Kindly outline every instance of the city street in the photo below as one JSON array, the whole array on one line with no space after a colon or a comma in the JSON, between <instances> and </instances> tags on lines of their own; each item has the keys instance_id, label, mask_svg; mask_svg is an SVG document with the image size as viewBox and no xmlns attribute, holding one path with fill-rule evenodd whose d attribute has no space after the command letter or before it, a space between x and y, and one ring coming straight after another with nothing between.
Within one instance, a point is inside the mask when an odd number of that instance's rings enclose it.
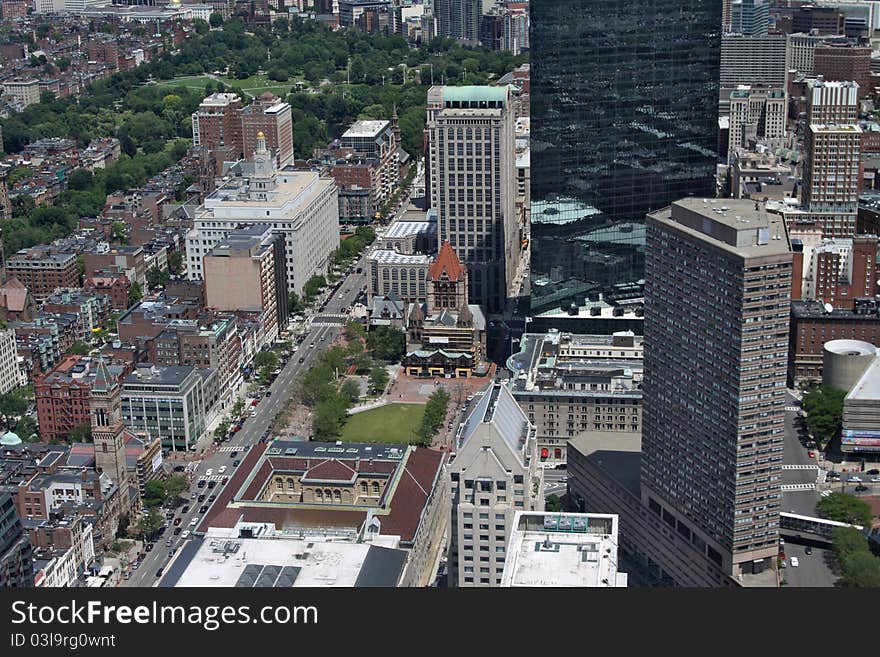
<instances>
[{"instance_id":1,"label":"city street","mask_svg":"<svg viewBox=\"0 0 880 657\"><path fill-rule=\"evenodd\" d=\"M181 538L185 530L191 533L204 514L199 511L202 506L210 507L216 501L211 497L220 494L223 477L234 474L233 460L242 460L250 446L257 444L283 406L292 395L296 378L313 363L319 353L326 349L341 332L344 321L343 310L353 304L366 280L366 273L356 274L357 267L365 269L365 255L352 268L353 273L342 281L337 290L324 304L324 312L311 320L303 339L269 389L271 396L264 396L253 409L257 416L247 418L240 431L234 434L219 450L211 446L197 466L192 488L181 497L188 498L194 493L205 496L204 502L198 502L198 498L182 500L175 511L175 518L180 517L181 534L173 535L174 525L169 526L128 580L121 580L121 586L155 586L160 581L156 574L160 567L166 570L180 552L187 540ZM214 488L196 488L197 481L205 476L208 469L214 470L209 480L217 481ZM224 474L217 472L221 466L227 466ZM212 441L208 435L207 444ZM188 505L186 513L181 512ZM175 550L170 557L169 550Z\"/></svg>"}]
</instances>

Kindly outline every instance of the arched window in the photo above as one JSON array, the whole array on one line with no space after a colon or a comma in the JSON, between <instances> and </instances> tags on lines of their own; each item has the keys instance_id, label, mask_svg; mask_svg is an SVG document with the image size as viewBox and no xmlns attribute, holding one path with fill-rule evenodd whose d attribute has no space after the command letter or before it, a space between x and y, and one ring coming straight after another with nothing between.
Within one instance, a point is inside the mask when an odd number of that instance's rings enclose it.
<instances>
[{"instance_id":1,"label":"arched window","mask_svg":"<svg viewBox=\"0 0 880 657\"><path fill-rule=\"evenodd\" d=\"M295 482L293 478L287 478L287 484L288 490L293 491L295 488Z\"/></svg>"},{"instance_id":2,"label":"arched window","mask_svg":"<svg viewBox=\"0 0 880 657\"><path fill-rule=\"evenodd\" d=\"M325 489L324 492L324 498L325 496L327 502L330 502L332 499L332 494L330 489Z\"/></svg>"},{"instance_id":3,"label":"arched window","mask_svg":"<svg viewBox=\"0 0 880 657\"><path fill-rule=\"evenodd\" d=\"M372 485L373 493L377 495L379 492L380 488L379 483L374 481Z\"/></svg>"},{"instance_id":4,"label":"arched window","mask_svg":"<svg viewBox=\"0 0 880 657\"><path fill-rule=\"evenodd\" d=\"M279 478L279 479L276 480L276 487L278 490L282 490L283 488L283 480Z\"/></svg>"},{"instance_id":5,"label":"arched window","mask_svg":"<svg viewBox=\"0 0 880 657\"><path fill-rule=\"evenodd\" d=\"M361 490L362 494L367 494L368 490L368 486L367 482L363 481L365 482L361 482Z\"/></svg>"},{"instance_id":6,"label":"arched window","mask_svg":"<svg viewBox=\"0 0 880 657\"><path fill-rule=\"evenodd\" d=\"M336 489L333 491L334 501L338 502L341 501L341 493L339 489Z\"/></svg>"},{"instance_id":7,"label":"arched window","mask_svg":"<svg viewBox=\"0 0 880 657\"><path fill-rule=\"evenodd\" d=\"M318 501L323 501L323 493L321 489L316 489L315 492L315 499Z\"/></svg>"}]
</instances>

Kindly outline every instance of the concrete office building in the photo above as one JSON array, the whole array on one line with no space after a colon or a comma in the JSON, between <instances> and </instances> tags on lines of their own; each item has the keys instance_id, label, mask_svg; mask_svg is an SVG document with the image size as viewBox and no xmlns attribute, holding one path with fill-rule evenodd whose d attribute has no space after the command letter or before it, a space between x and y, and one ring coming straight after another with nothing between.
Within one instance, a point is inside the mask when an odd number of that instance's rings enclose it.
<instances>
[{"instance_id":1,"label":"concrete office building","mask_svg":"<svg viewBox=\"0 0 880 657\"><path fill-rule=\"evenodd\" d=\"M813 73L815 49L824 43L825 39L821 36L813 34L803 33L796 33L787 35L786 50L786 67L787 71L795 70L797 75L810 75Z\"/></svg>"},{"instance_id":2,"label":"concrete office building","mask_svg":"<svg viewBox=\"0 0 880 657\"><path fill-rule=\"evenodd\" d=\"M27 380L18 364L17 353L16 338L14 329L0 330L0 395L5 394L18 387L26 384Z\"/></svg>"},{"instance_id":3,"label":"concrete office building","mask_svg":"<svg viewBox=\"0 0 880 657\"><path fill-rule=\"evenodd\" d=\"M232 232L203 258L206 307L224 311L251 311L260 313L264 329L262 344L270 344L287 325L289 316L288 309L288 295L284 251L284 238L267 224L255 224Z\"/></svg>"},{"instance_id":4,"label":"concrete office building","mask_svg":"<svg viewBox=\"0 0 880 657\"><path fill-rule=\"evenodd\" d=\"M0 588L28 588L34 586L34 576L31 545L24 532L11 494L5 491L0 491Z\"/></svg>"},{"instance_id":5,"label":"concrete office building","mask_svg":"<svg viewBox=\"0 0 880 657\"><path fill-rule=\"evenodd\" d=\"M514 397L535 427L538 457L541 463L564 463L567 458L567 440L584 431L641 432L643 339L630 331L617 332L612 335L584 335L565 333L552 329L545 334L525 334L520 341L521 350L509 359L508 368L514 372L512 391Z\"/></svg>"},{"instance_id":6,"label":"concrete office building","mask_svg":"<svg viewBox=\"0 0 880 657\"><path fill-rule=\"evenodd\" d=\"M191 280L204 279L202 258L235 229L251 224L267 224L285 238L285 261L288 291L299 293L310 276L327 272L329 255L339 246L338 206L336 185L332 179L323 178L317 173L309 171L278 170L270 156L263 136L252 160L238 163L231 171L230 177L208 196L196 212L193 229L186 236L187 274Z\"/></svg>"},{"instance_id":7,"label":"concrete office building","mask_svg":"<svg viewBox=\"0 0 880 657\"><path fill-rule=\"evenodd\" d=\"M447 470L451 481L452 510L449 540L449 569L451 586L459 587L500 586L509 543L517 511L543 511L543 471L537 467L533 428L507 388L495 383L484 395L468 417L457 440L456 453Z\"/></svg>"},{"instance_id":8,"label":"concrete office building","mask_svg":"<svg viewBox=\"0 0 880 657\"><path fill-rule=\"evenodd\" d=\"M781 144L785 136L787 109L787 96L784 89L743 85L730 93L730 113L728 151L728 159L732 157L738 147L748 147L749 143L764 140Z\"/></svg>"},{"instance_id":9,"label":"concrete office building","mask_svg":"<svg viewBox=\"0 0 880 657\"><path fill-rule=\"evenodd\" d=\"M521 248L515 210L516 195L514 115L510 87L467 86L461 87L435 87L428 90L427 125L431 204L438 212L438 245L449 241L469 270L469 301L496 313L504 309L520 260Z\"/></svg>"},{"instance_id":10,"label":"concrete office building","mask_svg":"<svg viewBox=\"0 0 880 657\"><path fill-rule=\"evenodd\" d=\"M531 513L519 511L515 515L500 587L555 587L610 588L627 587L627 574L618 572L618 516L593 513Z\"/></svg>"},{"instance_id":11,"label":"concrete office building","mask_svg":"<svg viewBox=\"0 0 880 657\"><path fill-rule=\"evenodd\" d=\"M143 362L123 382L121 397L124 426L133 431L139 431L162 437L163 447L176 451L186 450L198 440L205 427L206 403L203 388L203 378L195 368L180 366L159 367Z\"/></svg>"},{"instance_id":12,"label":"concrete office building","mask_svg":"<svg viewBox=\"0 0 880 657\"><path fill-rule=\"evenodd\" d=\"M28 79L14 78L2 82L2 95L12 102L17 109L22 110L30 105L38 103L40 95L39 82L37 79Z\"/></svg>"},{"instance_id":13,"label":"concrete office building","mask_svg":"<svg viewBox=\"0 0 880 657\"><path fill-rule=\"evenodd\" d=\"M767 35L769 23L769 0L733 0L730 5L731 11L731 24L730 31L747 36L760 36Z\"/></svg>"},{"instance_id":14,"label":"concrete office building","mask_svg":"<svg viewBox=\"0 0 880 657\"><path fill-rule=\"evenodd\" d=\"M712 564L733 579L772 568L777 557L789 310L793 259L784 222L750 201L686 199L647 216L648 238L645 301L645 360L641 478L641 503L685 538L703 554L703 563L693 563L694 570Z\"/></svg>"},{"instance_id":15,"label":"concrete office building","mask_svg":"<svg viewBox=\"0 0 880 657\"><path fill-rule=\"evenodd\" d=\"M737 34L727 34L722 37L721 46L720 83L722 87L733 87L744 84L761 84L784 87L786 80L786 35L745 36Z\"/></svg>"},{"instance_id":16,"label":"concrete office building","mask_svg":"<svg viewBox=\"0 0 880 657\"><path fill-rule=\"evenodd\" d=\"M479 45L479 39L482 8L482 0L433 0L433 15L436 21L437 36L450 37L468 45Z\"/></svg>"}]
</instances>

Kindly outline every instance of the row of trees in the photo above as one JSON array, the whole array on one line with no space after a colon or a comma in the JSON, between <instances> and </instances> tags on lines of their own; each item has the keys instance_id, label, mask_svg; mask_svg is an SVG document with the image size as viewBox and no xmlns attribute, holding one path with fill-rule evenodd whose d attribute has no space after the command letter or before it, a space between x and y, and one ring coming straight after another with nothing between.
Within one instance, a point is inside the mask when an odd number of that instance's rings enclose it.
<instances>
[{"instance_id":1,"label":"row of trees","mask_svg":"<svg viewBox=\"0 0 880 657\"><path fill-rule=\"evenodd\" d=\"M431 395L425 407L425 411L418 432L418 436L421 442L426 445L430 445L432 439L442 425L446 417L450 396L444 387L439 386Z\"/></svg>"},{"instance_id":2,"label":"row of trees","mask_svg":"<svg viewBox=\"0 0 880 657\"><path fill-rule=\"evenodd\" d=\"M152 508L161 506L169 500L175 500L182 493L189 488L187 478L181 475L173 475L167 478L160 478L152 480L146 484L143 500L144 504L147 508Z\"/></svg>"},{"instance_id":3,"label":"row of trees","mask_svg":"<svg viewBox=\"0 0 880 657\"><path fill-rule=\"evenodd\" d=\"M824 448L833 439L841 435L843 406L846 391L823 385L812 388L805 393L803 397L802 405L807 414L806 421L809 430L819 444L820 448Z\"/></svg>"},{"instance_id":4,"label":"row of trees","mask_svg":"<svg viewBox=\"0 0 880 657\"><path fill-rule=\"evenodd\" d=\"M375 230L369 226L361 226L356 229L354 234L340 242L340 246L331 254L331 262L334 266L346 267L354 260L360 256L363 252L375 239Z\"/></svg>"},{"instance_id":5,"label":"row of trees","mask_svg":"<svg viewBox=\"0 0 880 657\"><path fill-rule=\"evenodd\" d=\"M865 537L859 530L852 528L836 528L832 535L832 548L837 560L841 575L838 584L848 587L869 588L880 587L880 559L872 553Z\"/></svg>"}]
</instances>

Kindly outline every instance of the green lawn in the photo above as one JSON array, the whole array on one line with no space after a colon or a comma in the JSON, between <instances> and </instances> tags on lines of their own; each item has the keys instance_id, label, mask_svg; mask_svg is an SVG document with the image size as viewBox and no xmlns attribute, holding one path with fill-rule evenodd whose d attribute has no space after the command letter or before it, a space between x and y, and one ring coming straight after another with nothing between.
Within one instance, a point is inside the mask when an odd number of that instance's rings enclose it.
<instances>
[{"instance_id":1,"label":"green lawn","mask_svg":"<svg viewBox=\"0 0 880 657\"><path fill-rule=\"evenodd\" d=\"M216 79L229 86L235 86L250 94L257 96L266 91L270 91L282 98L287 95L296 82L295 78L285 83L270 80L264 75L256 75L240 80L232 77L216 76ZM206 83L213 78L203 75L201 76L185 76L167 80L156 81L158 85L170 87L181 86L193 89L204 89Z\"/></svg>"},{"instance_id":2,"label":"green lawn","mask_svg":"<svg viewBox=\"0 0 880 657\"><path fill-rule=\"evenodd\" d=\"M424 412L425 404L405 404L395 403L353 415L349 417L339 439L348 442L407 443L417 443L416 430L420 425Z\"/></svg>"}]
</instances>

